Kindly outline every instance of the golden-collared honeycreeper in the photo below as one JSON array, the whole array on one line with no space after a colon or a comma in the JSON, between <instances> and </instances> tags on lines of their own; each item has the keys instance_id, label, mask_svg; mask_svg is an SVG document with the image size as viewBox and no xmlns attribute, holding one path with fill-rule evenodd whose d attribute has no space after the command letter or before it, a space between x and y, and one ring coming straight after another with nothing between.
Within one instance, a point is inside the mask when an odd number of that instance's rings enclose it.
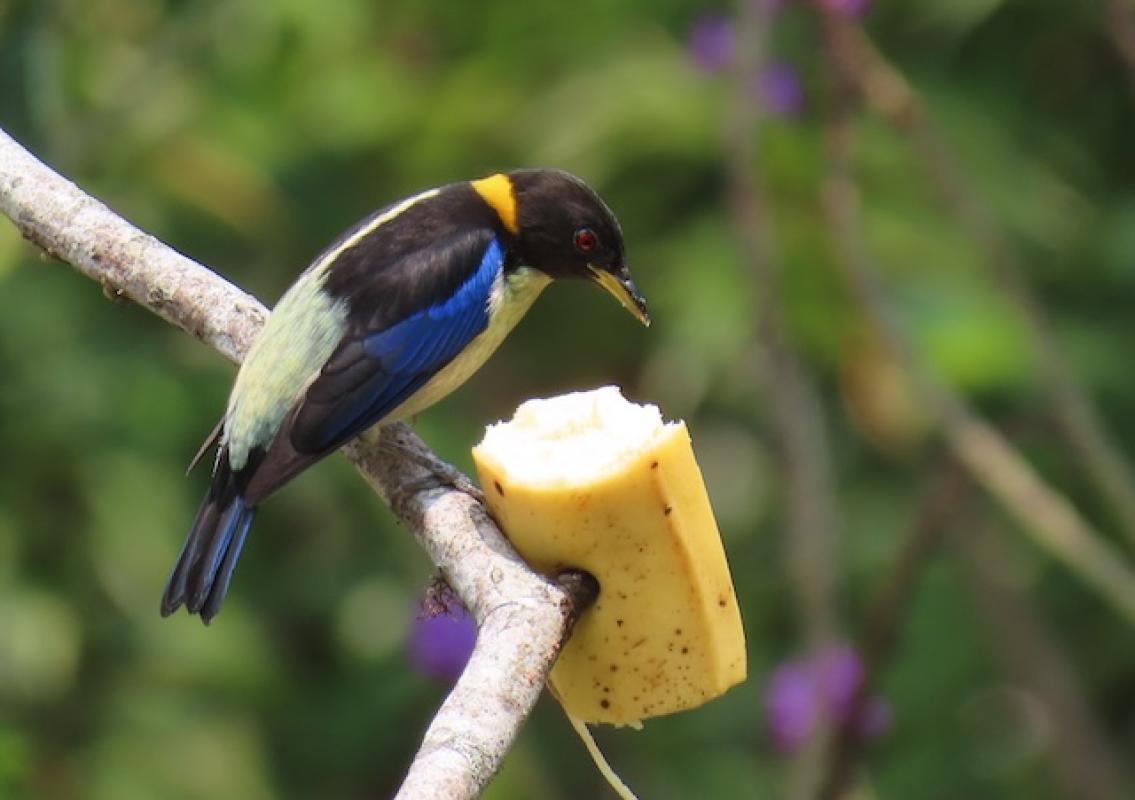
<instances>
[{"instance_id":1,"label":"golden-collared honeycreeper","mask_svg":"<svg viewBox=\"0 0 1135 800\"><path fill-rule=\"evenodd\" d=\"M211 487L197 513L163 595L160 611L166 616L183 605L208 623L220 608L257 507L286 482L369 427L409 417L438 401L466 381L488 358L552 279L586 279L598 283L644 324L649 324L645 303L625 266L623 237L617 219L597 194L582 181L562 171L532 168L431 189L377 211L333 242L282 296L240 368L221 424L203 449L218 443Z\"/></svg>"}]
</instances>

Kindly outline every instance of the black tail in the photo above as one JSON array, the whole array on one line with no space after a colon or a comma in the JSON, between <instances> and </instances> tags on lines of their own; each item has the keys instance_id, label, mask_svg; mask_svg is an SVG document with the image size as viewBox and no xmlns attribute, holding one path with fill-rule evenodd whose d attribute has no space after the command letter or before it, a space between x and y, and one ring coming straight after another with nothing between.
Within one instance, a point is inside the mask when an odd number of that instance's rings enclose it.
<instances>
[{"instance_id":1,"label":"black tail","mask_svg":"<svg viewBox=\"0 0 1135 800\"><path fill-rule=\"evenodd\" d=\"M206 624L216 615L226 595L237 560L257 508L247 504L237 487L235 477L228 465L227 454L222 453L218 461L213 483L194 520L168 582L161 603L161 614L166 617L184 604L191 615L197 613Z\"/></svg>"}]
</instances>

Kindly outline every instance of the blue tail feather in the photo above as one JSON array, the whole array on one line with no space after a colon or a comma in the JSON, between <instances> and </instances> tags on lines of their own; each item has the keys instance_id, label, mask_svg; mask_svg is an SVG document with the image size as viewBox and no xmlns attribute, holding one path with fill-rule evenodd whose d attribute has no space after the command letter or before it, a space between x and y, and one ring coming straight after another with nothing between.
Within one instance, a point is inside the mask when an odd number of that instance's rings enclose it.
<instances>
[{"instance_id":1,"label":"blue tail feather","mask_svg":"<svg viewBox=\"0 0 1135 800\"><path fill-rule=\"evenodd\" d=\"M190 614L199 614L206 624L218 613L227 592L237 560L256 512L256 507L248 505L237 490L227 464L223 464L216 474L213 487L203 502L191 527L180 555L169 578L161 603L161 613L165 617L184 605Z\"/></svg>"},{"instance_id":2,"label":"blue tail feather","mask_svg":"<svg viewBox=\"0 0 1135 800\"><path fill-rule=\"evenodd\" d=\"M234 569L255 514L255 508L246 508L235 529L231 542L228 546L205 604L199 611L202 619L207 623L217 614L229 588Z\"/></svg>"}]
</instances>

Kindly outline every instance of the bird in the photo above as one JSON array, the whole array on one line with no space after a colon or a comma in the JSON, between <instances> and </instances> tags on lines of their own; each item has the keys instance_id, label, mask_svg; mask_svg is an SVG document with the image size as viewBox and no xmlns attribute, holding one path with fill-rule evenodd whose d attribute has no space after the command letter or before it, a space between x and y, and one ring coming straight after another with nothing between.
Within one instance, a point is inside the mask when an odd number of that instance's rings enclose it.
<instances>
[{"instance_id":1,"label":"bird","mask_svg":"<svg viewBox=\"0 0 1135 800\"><path fill-rule=\"evenodd\" d=\"M216 446L211 485L194 518L161 599L162 617L183 606L208 625L221 607L258 506L297 475L369 428L412 417L451 393L479 369L552 281L575 279L597 283L645 326L650 323L646 305L626 265L623 235L615 214L591 187L566 171L540 168L509 171L429 189L381 208L346 231L312 262L280 298L238 371L223 417L189 469Z\"/></svg>"}]
</instances>

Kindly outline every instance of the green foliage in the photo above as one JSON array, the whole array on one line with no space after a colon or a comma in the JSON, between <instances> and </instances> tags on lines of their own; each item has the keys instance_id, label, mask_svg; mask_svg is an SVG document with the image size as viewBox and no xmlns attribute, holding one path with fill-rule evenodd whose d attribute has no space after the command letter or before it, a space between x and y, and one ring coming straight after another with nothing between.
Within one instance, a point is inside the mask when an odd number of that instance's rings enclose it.
<instances>
[{"instance_id":1,"label":"green foliage","mask_svg":"<svg viewBox=\"0 0 1135 800\"><path fill-rule=\"evenodd\" d=\"M761 685L775 665L803 646L793 579L785 565L785 503L769 384L759 365L757 300L729 203L728 139L737 93L727 77L698 71L686 49L690 24L715 8L694 2L387 3L232 0L0 0L0 126L132 221L271 302L332 236L377 206L427 186L523 165L561 166L588 178L620 213L635 274L656 324L644 332L592 287L555 286L479 376L416 424L438 453L465 467L481 429L529 397L611 382L689 422L723 528L748 632L751 679L722 702L633 731L600 731L601 742L629 783L649 798L782 796L791 770L765 737ZM378 798L392 794L444 689L413 672L401 647L431 565L347 465L333 458L272 499L260 517L223 613L208 630L186 616L158 619L158 594L207 481L203 470L183 479L184 467L222 409L233 370L203 346L24 245L12 226L0 223L0 798ZM1075 369L1126 446L1135 441L1135 384L1130 367L1135 291L1135 107L1102 3L891 0L871 9L867 30L922 94L972 186L1022 262ZM774 55L795 65L804 82L804 109L764 125L757 157L787 326L819 389L834 461L841 610L850 637L863 627L862 611L890 571L936 451L911 389L879 352L838 267L824 210L824 41L806 4L787 3L772 35ZM908 137L867 115L855 124L866 236L887 295L929 369L989 414L1103 530L1114 521L1052 428L1023 324L988 269L988 254L945 209ZM866 756L872 783L883 797L1058 798L1050 741L1030 738L1037 700L1005 668L949 550L925 574L905 614L906 635L880 687L894 708L894 732ZM1134 763L1131 630L1079 584L999 527L1016 562L1012 582L1052 623L1106 744L1122 764ZM542 702L487 798L587 798L605 791L553 702Z\"/></svg>"}]
</instances>

